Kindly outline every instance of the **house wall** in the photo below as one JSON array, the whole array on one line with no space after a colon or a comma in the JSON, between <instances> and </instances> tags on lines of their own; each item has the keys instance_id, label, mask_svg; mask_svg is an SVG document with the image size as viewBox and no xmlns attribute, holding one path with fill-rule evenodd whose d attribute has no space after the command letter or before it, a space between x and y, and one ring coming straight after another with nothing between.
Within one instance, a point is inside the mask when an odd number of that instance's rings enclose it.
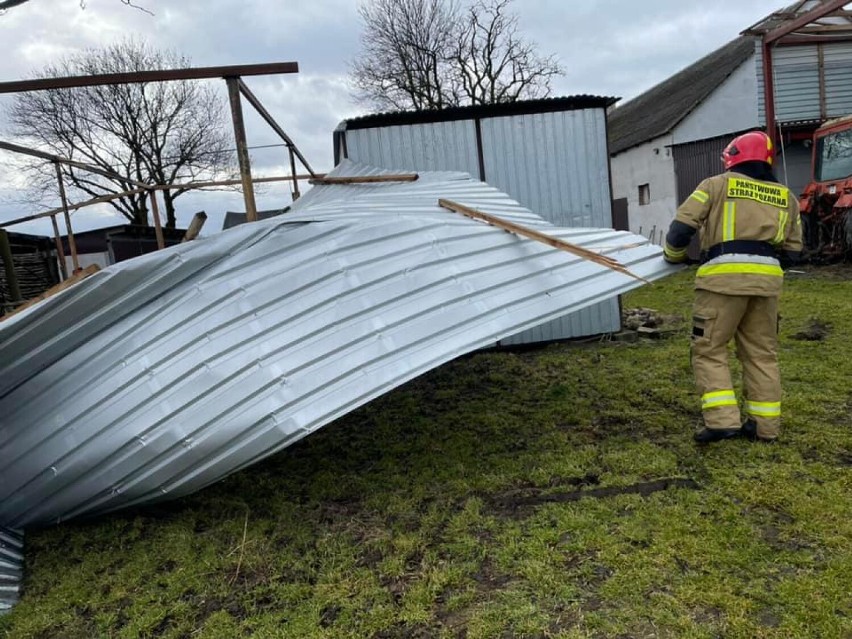
<instances>
[{"instance_id":1,"label":"house wall","mask_svg":"<svg viewBox=\"0 0 852 639\"><path fill-rule=\"evenodd\" d=\"M661 244L661 239L673 218L678 204L677 200L673 158L671 153L672 135L666 135L616 155L611 160L614 199L627 198L629 225L630 230L650 238L654 243ZM643 184L648 184L650 192L650 203L646 205L639 205L639 186Z\"/></svg>"},{"instance_id":2,"label":"house wall","mask_svg":"<svg viewBox=\"0 0 852 639\"><path fill-rule=\"evenodd\" d=\"M755 62L753 55L741 65L673 130L673 144L682 144L729 134L759 127L758 103L757 98L758 84L754 69Z\"/></svg>"}]
</instances>

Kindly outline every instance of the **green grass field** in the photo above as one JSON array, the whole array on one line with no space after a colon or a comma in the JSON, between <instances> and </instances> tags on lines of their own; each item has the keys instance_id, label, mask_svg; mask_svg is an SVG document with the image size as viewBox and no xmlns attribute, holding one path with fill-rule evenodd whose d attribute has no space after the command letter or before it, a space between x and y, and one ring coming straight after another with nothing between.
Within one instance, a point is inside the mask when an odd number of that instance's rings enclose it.
<instances>
[{"instance_id":1,"label":"green grass field","mask_svg":"<svg viewBox=\"0 0 852 639\"><path fill-rule=\"evenodd\" d=\"M852 638L852 269L808 269L808 274L789 277L782 303L781 356L784 379L784 432L776 445L735 440L699 449L690 438L701 417L689 367L687 320L669 339L553 345L536 350L479 353L450 363L394 391L261 464L186 499L133 512L28 533L26 590L18 607L0 621L0 636L15 638L165 637L422 638L741 637ZM648 307L687 319L690 314L692 271L625 296L624 307ZM816 320L828 326L820 341L793 339Z\"/></svg>"}]
</instances>

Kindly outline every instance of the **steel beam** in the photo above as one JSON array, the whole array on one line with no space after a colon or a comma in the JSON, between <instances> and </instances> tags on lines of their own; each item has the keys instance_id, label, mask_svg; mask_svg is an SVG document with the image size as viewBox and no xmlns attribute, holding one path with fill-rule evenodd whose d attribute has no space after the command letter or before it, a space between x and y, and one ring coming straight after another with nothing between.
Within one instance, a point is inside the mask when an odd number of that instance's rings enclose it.
<instances>
[{"instance_id":1,"label":"steel beam","mask_svg":"<svg viewBox=\"0 0 852 639\"><path fill-rule=\"evenodd\" d=\"M807 12L783 25L773 30L766 33L763 38L764 44L768 45L789 34L839 9L842 9L845 5L850 4L850 0L828 0L812 10Z\"/></svg>"}]
</instances>

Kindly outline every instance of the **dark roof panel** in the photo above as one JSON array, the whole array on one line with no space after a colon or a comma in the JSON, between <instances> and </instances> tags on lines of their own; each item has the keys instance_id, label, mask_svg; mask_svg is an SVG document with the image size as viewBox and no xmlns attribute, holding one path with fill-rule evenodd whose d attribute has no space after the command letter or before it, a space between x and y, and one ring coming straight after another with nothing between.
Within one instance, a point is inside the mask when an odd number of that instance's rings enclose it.
<instances>
[{"instance_id":1,"label":"dark roof panel","mask_svg":"<svg viewBox=\"0 0 852 639\"><path fill-rule=\"evenodd\" d=\"M670 132L680 122L745 61L754 53L754 39L750 37L739 37L687 67L639 96L618 107L609 114L608 125L610 152L616 154Z\"/></svg>"},{"instance_id":2,"label":"dark roof panel","mask_svg":"<svg viewBox=\"0 0 852 639\"><path fill-rule=\"evenodd\" d=\"M553 112L593 108L605 109L614 104L619 98L587 95L571 96L495 104L455 107L439 110L394 112L373 114L345 120L337 130L350 130L388 126L430 123L527 114Z\"/></svg>"},{"instance_id":3,"label":"dark roof panel","mask_svg":"<svg viewBox=\"0 0 852 639\"><path fill-rule=\"evenodd\" d=\"M239 212L227 211L224 217L222 231L247 222L247 214L244 212ZM257 213L258 220L264 220L287 212L290 208L289 206L281 209L263 210L258 210Z\"/></svg>"}]
</instances>

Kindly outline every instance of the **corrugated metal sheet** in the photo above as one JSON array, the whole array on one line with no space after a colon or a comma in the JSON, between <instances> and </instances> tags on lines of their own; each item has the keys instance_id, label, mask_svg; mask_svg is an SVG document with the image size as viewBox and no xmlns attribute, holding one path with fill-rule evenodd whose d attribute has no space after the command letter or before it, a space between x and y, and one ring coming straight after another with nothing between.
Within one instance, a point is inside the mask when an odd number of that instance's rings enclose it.
<instances>
[{"instance_id":1,"label":"corrugated metal sheet","mask_svg":"<svg viewBox=\"0 0 852 639\"><path fill-rule=\"evenodd\" d=\"M852 43L845 42L824 45L825 84L826 100L828 111L828 117L838 117L843 115L852 114Z\"/></svg>"},{"instance_id":2,"label":"corrugated metal sheet","mask_svg":"<svg viewBox=\"0 0 852 639\"><path fill-rule=\"evenodd\" d=\"M10 609L18 599L22 577L22 569L24 557L23 550L23 535L20 531L16 531L0 527L0 615Z\"/></svg>"},{"instance_id":3,"label":"corrugated metal sheet","mask_svg":"<svg viewBox=\"0 0 852 639\"><path fill-rule=\"evenodd\" d=\"M570 227L612 227L612 219L605 111L601 108L579 108L574 109L484 117L480 119L484 179L555 225ZM475 119L448 122L419 122L403 125L345 130L348 157L352 160L385 167L404 167L414 170L463 170L477 177L480 173ZM503 340L502 344L523 344L599 334L618 330L620 323L618 302L614 299L582 311L575 316L560 318L548 324Z\"/></svg>"},{"instance_id":4,"label":"corrugated metal sheet","mask_svg":"<svg viewBox=\"0 0 852 639\"><path fill-rule=\"evenodd\" d=\"M292 212L114 265L73 287L0 324L0 527L25 528L188 494L279 451L322 426L436 366L509 335L634 288L638 281L596 264L439 208L438 197L449 198L615 257L640 276L654 280L674 270L644 238L621 231L555 228L494 188L457 173L425 174L415 183L316 187L293 205ZM346 164L337 173L374 174L376 170Z\"/></svg>"},{"instance_id":5,"label":"corrugated metal sheet","mask_svg":"<svg viewBox=\"0 0 852 639\"><path fill-rule=\"evenodd\" d=\"M732 138L734 134L673 146L672 150L676 181L678 203L685 201L700 182L708 177L722 172L723 168L721 157L722 152Z\"/></svg>"},{"instance_id":6,"label":"corrugated metal sheet","mask_svg":"<svg viewBox=\"0 0 852 639\"><path fill-rule=\"evenodd\" d=\"M416 171L463 171L480 178L477 152L475 126L473 120L461 120L413 125L362 129L355 131L347 131L346 140L349 159L374 166Z\"/></svg>"},{"instance_id":7,"label":"corrugated metal sheet","mask_svg":"<svg viewBox=\"0 0 852 639\"><path fill-rule=\"evenodd\" d=\"M794 122L821 120L818 44L777 47L773 49L773 57L776 111L776 118L781 124ZM826 96L826 117L831 118L849 114L852 110L852 43L827 43L822 45ZM758 78L758 103L761 124L765 124L765 103L763 69L763 54L760 40L756 40L755 72Z\"/></svg>"},{"instance_id":8,"label":"corrugated metal sheet","mask_svg":"<svg viewBox=\"0 0 852 639\"><path fill-rule=\"evenodd\" d=\"M612 222L605 112L601 109L576 110L483 119L481 123L484 162L487 181L519 201L555 225L569 227L611 227ZM564 317L502 341L503 344L523 344L604 333L618 330L620 326L619 306L616 298L568 317Z\"/></svg>"}]
</instances>

